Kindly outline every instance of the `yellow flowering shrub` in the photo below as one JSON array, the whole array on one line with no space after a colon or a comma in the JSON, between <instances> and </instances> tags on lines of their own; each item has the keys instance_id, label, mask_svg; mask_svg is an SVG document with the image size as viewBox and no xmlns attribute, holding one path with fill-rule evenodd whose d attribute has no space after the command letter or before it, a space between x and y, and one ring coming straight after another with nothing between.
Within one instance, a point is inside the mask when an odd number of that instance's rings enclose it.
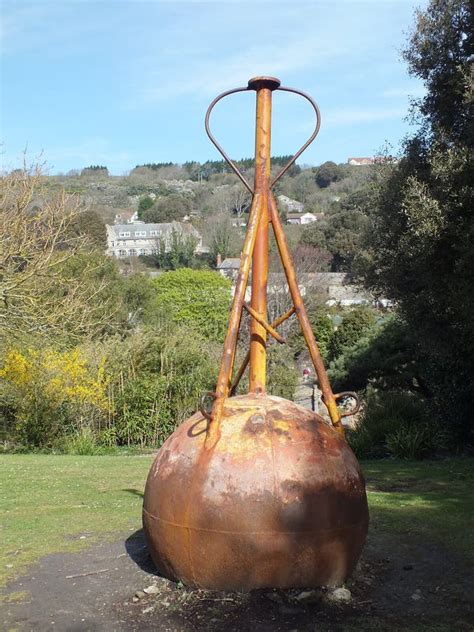
<instances>
[{"instance_id":1,"label":"yellow flowering shrub","mask_svg":"<svg viewBox=\"0 0 474 632\"><path fill-rule=\"evenodd\" d=\"M65 426L76 427L93 424L95 419L103 416L108 410L107 383L103 360L93 365L79 348L61 352L51 348L44 349L30 349L23 351L12 349L7 352L0 370L0 397L3 408L7 406L14 417L17 429L28 443L39 444L50 441L64 432Z\"/></svg>"}]
</instances>

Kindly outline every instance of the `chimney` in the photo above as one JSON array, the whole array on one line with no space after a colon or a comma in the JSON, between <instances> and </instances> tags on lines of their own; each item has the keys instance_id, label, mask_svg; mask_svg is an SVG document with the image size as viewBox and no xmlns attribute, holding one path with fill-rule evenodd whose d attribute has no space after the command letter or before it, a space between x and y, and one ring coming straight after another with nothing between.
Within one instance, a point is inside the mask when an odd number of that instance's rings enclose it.
<instances>
[{"instance_id":1,"label":"chimney","mask_svg":"<svg viewBox=\"0 0 474 632\"><path fill-rule=\"evenodd\" d=\"M218 267L222 262L222 258L220 253L217 253L216 262L216 267Z\"/></svg>"}]
</instances>

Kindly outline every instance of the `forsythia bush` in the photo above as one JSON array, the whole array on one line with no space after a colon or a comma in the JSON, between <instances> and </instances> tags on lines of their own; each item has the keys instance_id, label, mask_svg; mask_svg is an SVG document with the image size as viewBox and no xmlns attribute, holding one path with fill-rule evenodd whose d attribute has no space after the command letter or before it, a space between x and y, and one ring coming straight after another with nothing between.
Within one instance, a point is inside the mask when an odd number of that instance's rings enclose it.
<instances>
[{"instance_id":1,"label":"forsythia bush","mask_svg":"<svg viewBox=\"0 0 474 632\"><path fill-rule=\"evenodd\" d=\"M10 420L20 440L31 445L49 445L68 430L78 429L95 423L105 416L108 410L107 383L105 376L103 362L94 367L79 349L68 351L59 351L48 348L43 350L31 349L24 351L13 349L7 351L3 365L0 369L0 404L5 417Z\"/></svg>"}]
</instances>

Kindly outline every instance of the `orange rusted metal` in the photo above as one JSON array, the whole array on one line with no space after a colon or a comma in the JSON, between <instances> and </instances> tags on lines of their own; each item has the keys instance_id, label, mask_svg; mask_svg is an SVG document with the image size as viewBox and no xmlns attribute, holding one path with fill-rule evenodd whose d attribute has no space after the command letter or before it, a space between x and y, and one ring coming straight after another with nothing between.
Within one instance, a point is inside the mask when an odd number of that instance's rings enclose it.
<instances>
[{"instance_id":1,"label":"orange rusted metal","mask_svg":"<svg viewBox=\"0 0 474 632\"><path fill-rule=\"evenodd\" d=\"M314 413L282 398L265 395L248 394L226 399L220 439L211 452L204 448L208 422L199 412L182 424L163 445L150 472L145 491L144 524L150 551L160 573L188 585L223 590L246 590L265 587L281 588L336 585L342 583L354 568L364 544L367 528L367 504L363 479L358 463L345 440Z\"/></svg>"},{"instance_id":2,"label":"orange rusted metal","mask_svg":"<svg viewBox=\"0 0 474 632\"><path fill-rule=\"evenodd\" d=\"M323 400L328 410L332 422L337 431L343 435L344 431L341 420L341 416L334 397L319 349L314 336L298 285L290 251L287 244L286 237L281 222L273 195L270 195L270 212L272 225L291 296L303 333L318 379L319 385L323 395Z\"/></svg>"},{"instance_id":3,"label":"orange rusted metal","mask_svg":"<svg viewBox=\"0 0 474 632\"><path fill-rule=\"evenodd\" d=\"M243 306L253 319L257 321L271 336L281 344L285 344L286 342L284 338L268 323L264 319L261 315L256 312L253 308L246 303L245 302Z\"/></svg>"},{"instance_id":4,"label":"orange rusted metal","mask_svg":"<svg viewBox=\"0 0 474 632\"><path fill-rule=\"evenodd\" d=\"M143 524L151 555L161 573L190 585L212 589L247 590L264 587L284 588L341 584L355 567L367 534L368 514L364 480L356 459L344 438L341 417L350 413L338 411L337 400L358 395L348 392L334 395L299 291L291 255L271 189L318 133L320 122L319 110L312 98L294 89L281 87L279 80L271 77L257 77L249 81L248 87L229 90L213 100L206 115L206 132L253 197L223 352L215 391L204 396L199 412L178 427L160 449L148 476L143 506ZM295 312L299 320L315 369L332 425L316 414L284 399L267 395L265 391L267 331L280 342L285 341L275 329ZM255 183L253 189L211 134L209 123L211 110L225 96L248 90L256 91ZM272 180L270 174L270 153L272 93L278 90L299 94L309 101L316 113L316 126L312 136ZM267 320L268 224L272 226L294 306L270 325ZM250 348L232 384L232 375L243 308L250 314ZM250 391L247 395L232 396L248 364ZM250 306L245 303L245 293L252 263L252 293ZM205 398L212 399L212 409L205 408Z\"/></svg>"},{"instance_id":5,"label":"orange rusted metal","mask_svg":"<svg viewBox=\"0 0 474 632\"><path fill-rule=\"evenodd\" d=\"M260 194L260 217L252 264L252 284L251 307L261 319L266 320L267 304L268 255L268 227L269 216L268 211L269 185L271 170L270 160L271 142L271 128L272 90L277 89L281 83L277 79L265 77L257 77L249 82L249 88L256 90L256 122L255 145L255 181L254 192ZM249 385L250 392L265 392L266 380L266 330L259 320L252 318L250 325L250 362Z\"/></svg>"},{"instance_id":6,"label":"orange rusted metal","mask_svg":"<svg viewBox=\"0 0 474 632\"><path fill-rule=\"evenodd\" d=\"M235 377L230 390L230 395L234 395L237 387L247 367L250 360L250 351L248 351ZM273 330L289 318L296 312L294 306L270 324Z\"/></svg>"}]
</instances>

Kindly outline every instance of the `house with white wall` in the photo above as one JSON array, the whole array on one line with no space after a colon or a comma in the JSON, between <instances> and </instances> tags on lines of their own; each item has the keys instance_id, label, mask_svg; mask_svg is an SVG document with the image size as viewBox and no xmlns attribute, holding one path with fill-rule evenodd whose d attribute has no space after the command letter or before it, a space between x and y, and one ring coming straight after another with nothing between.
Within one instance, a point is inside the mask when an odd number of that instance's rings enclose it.
<instances>
[{"instance_id":1,"label":"house with white wall","mask_svg":"<svg viewBox=\"0 0 474 632\"><path fill-rule=\"evenodd\" d=\"M107 225L107 255L120 258L157 254L164 243L165 251L169 251L174 233L182 239L193 238L197 241L195 251L196 255L206 251L202 244L202 236L191 224L173 221L169 223L151 224L136 221L134 223Z\"/></svg>"}]
</instances>

